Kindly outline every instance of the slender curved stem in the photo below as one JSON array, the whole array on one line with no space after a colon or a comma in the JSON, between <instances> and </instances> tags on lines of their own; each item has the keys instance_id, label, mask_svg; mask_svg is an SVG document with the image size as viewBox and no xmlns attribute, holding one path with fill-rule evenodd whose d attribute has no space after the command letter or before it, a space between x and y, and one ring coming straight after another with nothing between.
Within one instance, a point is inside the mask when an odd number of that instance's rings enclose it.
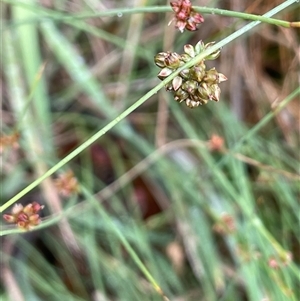
<instances>
[{"instance_id":1,"label":"slender curved stem","mask_svg":"<svg viewBox=\"0 0 300 301\"><path fill-rule=\"evenodd\" d=\"M172 12L171 6L156 6L136 7L124 8L112 9L104 11L98 12L78 14L66 14L66 12L55 12L51 10L40 7L33 6L24 2L9 0L1 0L4 2L15 5L21 6L28 9L32 10L41 14L39 17L49 17L56 20L61 21L69 21L79 19L95 18L104 17L121 17L128 14L149 13L161 13ZM270 24L289 28L292 27L300 27L300 21L294 22L285 21L271 18L265 15L263 16L246 13L227 10L209 7L193 6L196 11L205 14L210 14L236 18L248 20L257 21ZM287 7L298 1L299 0L288 0L281 4Z\"/></svg>"},{"instance_id":2,"label":"slender curved stem","mask_svg":"<svg viewBox=\"0 0 300 301\"><path fill-rule=\"evenodd\" d=\"M100 204L86 188L85 186L81 186L81 190L86 198L94 206L95 206L96 211L97 209L101 215L102 219L107 223L115 234L119 239L133 260L151 284L156 291L157 292L164 297L165 297L163 292L161 288L150 272L145 265L131 246L128 241L124 236L123 234L116 225L115 225L110 217Z\"/></svg>"},{"instance_id":3,"label":"slender curved stem","mask_svg":"<svg viewBox=\"0 0 300 301\"><path fill-rule=\"evenodd\" d=\"M198 12L205 14L221 15L222 16L231 17L248 20L256 21L260 21L260 22L289 28L290 27L300 27L300 22L290 22L276 19L264 16L257 15L240 12L233 11L215 8L199 7L197 6L193 8ZM292 0L291 2L297 2L293 0Z\"/></svg>"}]
</instances>

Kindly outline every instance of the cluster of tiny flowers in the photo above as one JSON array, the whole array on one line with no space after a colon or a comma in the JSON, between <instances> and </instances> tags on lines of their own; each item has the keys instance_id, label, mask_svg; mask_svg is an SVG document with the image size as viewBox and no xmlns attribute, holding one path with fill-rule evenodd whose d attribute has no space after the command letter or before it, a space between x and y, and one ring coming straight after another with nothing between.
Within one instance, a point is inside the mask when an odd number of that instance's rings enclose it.
<instances>
[{"instance_id":1,"label":"cluster of tiny flowers","mask_svg":"<svg viewBox=\"0 0 300 301\"><path fill-rule=\"evenodd\" d=\"M233 216L232 216L227 213L223 213L221 216L219 221L213 226L213 230L218 233L221 234L231 234L235 232L236 230L236 224L234 219Z\"/></svg>"},{"instance_id":2,"label":"cluster of tiny flowers","mask_svg":"<svg viewBox=\"0 0 300 301\"><path fill-rule=\"evenodd\" d=\"M72 171L68 171L64 173L59 175L57 179L55 179L54 183L60 195L61 195L64 197L68 197L72 195L73 194L77 194L79 191L79 185L77 180Z\"/></svg>"},{"instance_id":3,"label":"cluster of tiny flowers","mask_svg":"<svg viewBox=\"0 0 300 301\"><path fill-rule=\"evenodd\" d=\"M179 29L182 33L185 29L189 31L193 31L197 30L197 26L205 21L202 15L198 13L192 8L191 1L189 0L178 0L176 1L171 1L170 4L175 14L175 16L171 21L169 24L174 20L175 20L175 27Z\"/></svg>"},{"instance_id":4,"label":"cluster of tiny flowers","mask_svg":"<svg viewBox=\"0 0 300 301\"><path fill-rule=\"evenodd\" d=\"M224 139L221 137L215 134L213 134L208 142L208 149L213 152L219 152L223 150L224 146Z\"/></svg>"},{"instance_id":5,"label":"cluster of tiny flowers","mask_svg":"<svg viewBox=\"0 0 300 301\"><path fill-rule=\"evenodd\" d=\"M0 154L6 149L12 147L15 149L19 148L19 143L18 143L20 136L17 132L10 135L5 135L0 137Z\"/></svg>"},{"instance_id":6,"label":"cluster of tiny flowers","mask_svg":"<svg viewBox=\"0 0 300 301\"><path fill-rule=\"evenodd\" d=\"M25 230L29 230L33 227L37 225L41 222L41 217L40 219L39 211L45 207L36 202L35 202L27 204L24 208L22 204L16 204L12 209L12 210L11 214L4 214L3 217L7 222L16 224L20 229Z\"/></svg>"},{"instance_id":7,"label":"cluster of tiny flowers","mask_svg":"<svg viewBox=\"0 0 300 301\"><path fill-rule=\"evenodd\" d=\"M215 101L219 101L221 91L218 84L228 79L214 68L206 70L205 60L215 60L220 54L220 50L217 50L198 63L191 67L180 72L171 82L166 85L166 90L173 93L175 101L181 102L185 102L188 107L194 108L207 103L208 100ZM213 45L214 41L205 45L201 40L194 47L188 44L184 46L184 54L179 55L175 52L162 52L157 54L154 59L156 65L162 69L158 75L159 79L163 80L169 76L179 68L196 56Z\"/></svg>"}]
</instances>

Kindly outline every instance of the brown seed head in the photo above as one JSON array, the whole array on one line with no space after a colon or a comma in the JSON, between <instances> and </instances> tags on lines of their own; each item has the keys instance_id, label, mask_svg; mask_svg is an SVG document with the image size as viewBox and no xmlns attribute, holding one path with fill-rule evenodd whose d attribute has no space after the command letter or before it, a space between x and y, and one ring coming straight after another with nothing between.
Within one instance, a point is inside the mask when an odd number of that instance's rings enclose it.
<instances>
[{"instance_id":1,"label":"brown seed head","mask_svg":"<svg viewBox=\"0 0 300 301\"><path fill-rule=\"evenodd\" d=\"M39 211L43 209L45 207L36 202L35 202L27 204L24 208L22 204L16 204L12 209L12 210L11 214L4 214L3 217L7 222L16 224L20 229L25 230L29 230L33 227L37 225L41 222L41 217L40 219Z\"/></svg>"},{"instance_id":2,"label":"brown seed head","mask_svg":"<svg viewBox=\"0 0 300 301\"><path fill-rule=\"evenodd\" d=\"M197 26L205 21L202 15L198 13L192 8L191 1L189 0L174 0L176 1L171 1L170 4L175 14L174 18L173 18L169 24L174 20L175 20L175 27L181 32L183 32L186 28L186 30L193 31L197 30Z\"/></svg>"},{"instance_id":3,"label":"brown seed head","mask_svg":"<svg viewBox=\"0 0 300 301\"><path fill-rule=\"evenodd\" d=\"M62 196L67 197L68 197L73 194L77 194L79 191L79 187L78 182L72 171L67 171L67 172L60 175L59 176L54 182L55 185L58 191Z\"/></svg>"}]
</instances>

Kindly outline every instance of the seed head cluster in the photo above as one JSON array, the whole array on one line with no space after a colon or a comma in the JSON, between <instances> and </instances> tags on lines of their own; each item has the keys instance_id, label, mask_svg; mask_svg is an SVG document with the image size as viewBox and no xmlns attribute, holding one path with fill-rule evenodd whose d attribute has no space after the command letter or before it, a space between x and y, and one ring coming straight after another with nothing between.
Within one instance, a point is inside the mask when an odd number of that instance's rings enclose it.
<instances>
[{"instance_id":1,"label":"seed head cluster","mask_svg":"<svg viewBox=\"0 0 300 301\"><path fill-rule=\"evenodd\" d=\"M4 214L3 217L7 222L16 224L20 229L25 230L29 230L33 227L37 225L41 222L41 217L40 219L39 211L45 207L36 202L26 204L25 208L22 204L15 204L12 210L11 214Z\"/></svg>"},{"instance_id":2,"label":"seed head cluster","mask_svg":"<svg viewBox=\"0 0 300 301\"><path fill-rule=\"evenodd\" d=\"M14 133L9 135L4 135L0 137L0 154L4 152L4 150L8 149L12 147L15 149L19 148L19 142L20 134L17 132Z\"/></svg>"},{"instance_id":3,"label":"seed head cluster","mask_svg":"<svg viewBox=\"0 0 300 301\"><path fill-rule=\"evenodd\" d=\"M54 181L55 187L56 185L57 190L61 196L65 197L69 197L73 194L77 194L79 191L79 185L77 179L74 175L74 173L70 170L66 172L59 175L59 177Z\"/></svg>"},{"instance_id":4,"label":"seed head cluster","mask_svg":"<svg viewBox=\"0 0 300 301\"><path fill-rule=\"evenodd\" d=\"M217 50L193 66L182 71L170 82L165 86L167 91L172 92L176 101L180 102L185 102L188 107L194 108L207 103L208 100L215 101L219 101L221 91L218 85L220 83L227 80L226 76L219 72L214 68L206 70L205 60L215 60L220 54L220 50ZM195 47L189 44L184 46L184 53L181 55L175 52L162 52L157 54L154 59L155 63L161 70L158 75L159 79L163 80L169 76L179 68L196 56L213 45L214 41L205 45L202 41L199 41Z\"/></svg>"},{"instance_id":5,"label":"seed head cluster","mask_svg":"<svg viewBox=\"0 0 300 301\"><path fill-rule=\"evenodd\" d=\"M197 30L197 26L205 21L202 15L194 10L192 7L191 2L190 0L176 0L170 2L171 7L175 14L174 18L173 18L169 24L173 21L175 21L175 27L182 33L185 29L189 31L193 31Z\"/></svg>"}]
</instances>

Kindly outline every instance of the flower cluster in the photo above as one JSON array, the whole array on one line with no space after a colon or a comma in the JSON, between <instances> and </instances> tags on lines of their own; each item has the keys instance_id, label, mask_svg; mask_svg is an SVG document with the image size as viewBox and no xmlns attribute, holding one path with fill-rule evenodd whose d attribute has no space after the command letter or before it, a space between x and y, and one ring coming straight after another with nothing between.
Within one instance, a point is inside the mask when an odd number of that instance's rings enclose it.
<instances>
[{"instance_id":1,"label":"flower cluster","mask_svg":"<svg viewBox=\"0 0 300 301\"><path fill-rule=\"evenodd\" d=\"M45 207L36 202L35 202L27 204L24 208L22 204L16 204L12 209L12 210L11 214L4 214L3 217L7 222L16 224L20 229L25 230L29 230L33 227L39 224L41 220L40 216L38 212Z\"/></svg>"},{"instance_id":2,"label":"flower cluster","mask_svg":"<svg viewBox=\"0 0 300 301\"><path fill-rule=\"evenodd\" d=\"M213 152L219 152L223 150L224 146L224 139L221 137L215 134L213 134L208 142L208 149Z\"/></svg>"},{"instance_id":3,"label":"flower cluster","mask_svg":"<svg viewBox=\"0 0 300 301\"><path fill-rule=\"evenodd\" d=\"M218 222L213 226L213 230L218 233L221 234L230 234L235 232L236 230L236 224L234 219L231 215L227 213L223 213L220 218Z\"/></svg>"},{"instance_id":4,"label":"flower cluster","mask_svg":"<svg viewBox=\"0 0 300 301\"><path fill-rule=\"evenodd\" d=\"M17 132L14 133L10 135L5 135L0 137L0 154L6 149L12 147L15 149L17 149L19 147L19 143L18 143L20 136L21 135Z\"/></svg>"},{"instance_id":5,"label":"flower cluster","mask_svg":"<svg viewBox=\"0 0 300 301\"><path fill-rule=\"evenodd\" d=\"M74 192L76 195L79 191L79 185L77 180L72 171L68 171L64 173L59 175L57 179L55 179L54 183L60 195L61 195L64 197L68 197L72 195Z\"/></svg>"},{"instance_id":6,"label":"flower cluster","mask_svg":"<svg viewBox=\"0 0 300 301\"><path fill-rule=\"evenodd\" d=\"M175 14L175 16L171 21L169 24L174 20L176 21L175 27L179 29L182 33L185 29L190 31L194 31L197 30L197 25L203 23L204 19L202 15L198 13L192 8L191 1L189 0L179 0L175 1L171 1L170 4Z\"/></svg>"},{"instance_id":7,"label":"flower cluster","mask_svg":"<svg viewBox=\"0 0 300 301\"><path fill-rule=\"evenodd\" d=\"M215 101L219 101L221 91L218 84L228 79L222 73L218 73L215 68L208 70L206 70L205 60L215 60L220 54L220 50L217 50L190 68L182 70L171 82L166 85L166 90L172 92L176 101L181 102L185 101L186 105L192 109L208 102L208 100ZM175 52L162 52L157 54L154 59L156 65L162 69L157 76L162 81L197 55L212 46L214 42L209 43L205 45L201 40L194 47L188 44L184 46L184 54L179 55Z\"/></svg>"}]
</instances>

